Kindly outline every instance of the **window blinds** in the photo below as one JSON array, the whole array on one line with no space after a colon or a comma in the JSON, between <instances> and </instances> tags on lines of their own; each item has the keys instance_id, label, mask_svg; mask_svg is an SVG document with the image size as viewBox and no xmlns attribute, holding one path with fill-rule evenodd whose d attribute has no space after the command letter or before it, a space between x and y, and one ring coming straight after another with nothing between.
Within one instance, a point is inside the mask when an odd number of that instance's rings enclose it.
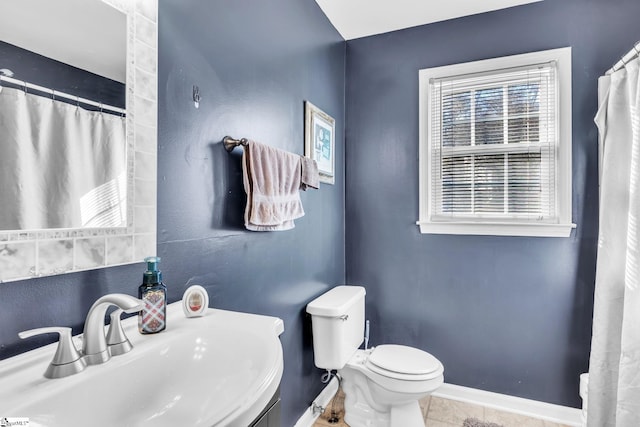
<instances>
[{"instance_id":1,"label":"window blinds","mask_svg":"<svg viewBox=\"0 0 640 427\"><path fill-rule=\"evenodd\" d=\"M547 63L496 71L434 79L429 82L431 95L430 117L431 185L431 220L527 220L553 223L558 222L556 194L556 162L558 142L556 63Z\"/></svg>"}]
</instances>

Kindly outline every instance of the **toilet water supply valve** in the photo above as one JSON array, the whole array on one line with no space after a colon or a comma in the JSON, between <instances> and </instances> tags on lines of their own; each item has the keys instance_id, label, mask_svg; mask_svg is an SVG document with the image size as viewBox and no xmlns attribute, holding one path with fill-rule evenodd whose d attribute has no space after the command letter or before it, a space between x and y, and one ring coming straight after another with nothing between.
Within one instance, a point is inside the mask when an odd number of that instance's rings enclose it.
<instances>
[{"instance_id":1,"label":"toilet water supply valve","mask_svg":"<svg viewBox=\"0 0 640 427\"><path fill-rule=\"evenodd\" d=\"M313 415L322 414L325 410L326 408L320 405L316 404L315 400L313 403L312 401L312 411Z\"/></svg>"}]
</instances>

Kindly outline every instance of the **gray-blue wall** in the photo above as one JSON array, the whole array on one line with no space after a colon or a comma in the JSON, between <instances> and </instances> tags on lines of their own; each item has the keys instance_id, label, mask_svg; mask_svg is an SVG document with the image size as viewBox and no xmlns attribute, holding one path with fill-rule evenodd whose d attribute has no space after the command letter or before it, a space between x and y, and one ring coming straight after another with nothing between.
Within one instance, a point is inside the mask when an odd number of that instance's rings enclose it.
<instances>
[{"instance_id":1,"label":"gray-blue wall","mask_svg":"<svg viewBox=\"0 0 640 427\"><path fill-rule=\"evenodd\" d=\"M125 108L125 100L126 92L124 84L116 81L52 59L8 43L0 41L0 57L2 61L1 67L11 70L14 74L13 78L46 87L54 90L104 103L116 107ZM13 86L6 82L2 82L6 86Z\"/></svg>"},{"instance_id":2,"label":"gray-blue wall","mask_svg":"<svg viewBox=\"0 0 640 427\"><path fill-rule=\"evenodd\" d=\"M313 0L243 1L239 2L200 0L161 0L159 14L159 166L158 222L159 254L164 260L165 279L177 300L188 283L205 284L214 307L273 315L284 319L285 331L282 337L285 370L282 385L282 426L292 426L322 388L319 378L321 372L314 367L309 326L304 311L307 302L345 278L344 233L344 126L345 44ZM306 214L292 231L261 233L244 231L242 220L245 203L240 164L241 147L228 155L220 142L225 135L250 138L294 153L304 154L304 100L309 100L336 119L336 184L301 193ZM202 100L196 110L191 99L193 85L199 86Z\"/></svg>"},{"instance_id":3,"label":"gray-blue wall","mask_svg":"<svg viewBox=\"0 0 640 427\"><path fill-rule=\"evenodd\" d=\"M640 4L637 0L548 0L538 3L347 42L346 225L347 281L367 286L367 311L372 324L372 343L403 343L423 348L438 357L444 364L446 382L558 404L579 406L578 375L588 369L597 235L597 131L592 121L597 109L597 78L637 42ZM570 238L537 238L439 235L421 235L415 222L418 218L418 69L567 46L573 47L573 220L578 226Z\"/></svg>"}]
</instances>

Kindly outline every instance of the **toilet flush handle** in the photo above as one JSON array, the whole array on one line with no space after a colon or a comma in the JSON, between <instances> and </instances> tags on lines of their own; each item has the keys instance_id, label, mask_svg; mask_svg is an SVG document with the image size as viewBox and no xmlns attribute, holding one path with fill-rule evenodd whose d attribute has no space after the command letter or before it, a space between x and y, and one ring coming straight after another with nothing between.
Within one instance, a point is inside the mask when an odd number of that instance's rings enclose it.
<instances>
[{"instance_id":1,"label":"toilet flush handle","mask_svg":"<svg viewBox=\"0 0 640 427\"><path fill-rule=\"evenodd\" d=\"M343 321L344 321L348 320L349 316L347 315L343 315L338 318Z\"/></svg>"}]
</instances>

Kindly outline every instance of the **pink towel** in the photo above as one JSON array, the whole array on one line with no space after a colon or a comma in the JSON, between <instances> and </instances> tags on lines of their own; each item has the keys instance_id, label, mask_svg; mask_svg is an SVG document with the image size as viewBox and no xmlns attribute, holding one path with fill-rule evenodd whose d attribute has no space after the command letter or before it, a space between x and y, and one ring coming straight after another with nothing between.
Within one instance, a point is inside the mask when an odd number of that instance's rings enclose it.
<instances>
[{"instance_id":1,"label":"pink towel","mask_svg":"<svg viewBox=\"0 0 640 427\"><path fill-rule=\"evenodd\" d=\"M247 205L245 211L245 226L248 230L257 231L275 231L291 229L295 227L293 220L303 216L304 212L300 198L299 190L301 185L301 160L300 156L249 140L247 145L244 149L242 162L244 187L247 195Z\"/></svg>"},{"instance_id":2,"label":"pink towel","mask_svg":"<svg viewBox=\"0 0 640 427\"><path fill-rule=\"evenodd\" d=\"M306 157L301 157L301 189L305 191L309 188L318 189L320 185L319 176L318 166L316 161L310 158Z\"/></svg>"}]
</instances>

